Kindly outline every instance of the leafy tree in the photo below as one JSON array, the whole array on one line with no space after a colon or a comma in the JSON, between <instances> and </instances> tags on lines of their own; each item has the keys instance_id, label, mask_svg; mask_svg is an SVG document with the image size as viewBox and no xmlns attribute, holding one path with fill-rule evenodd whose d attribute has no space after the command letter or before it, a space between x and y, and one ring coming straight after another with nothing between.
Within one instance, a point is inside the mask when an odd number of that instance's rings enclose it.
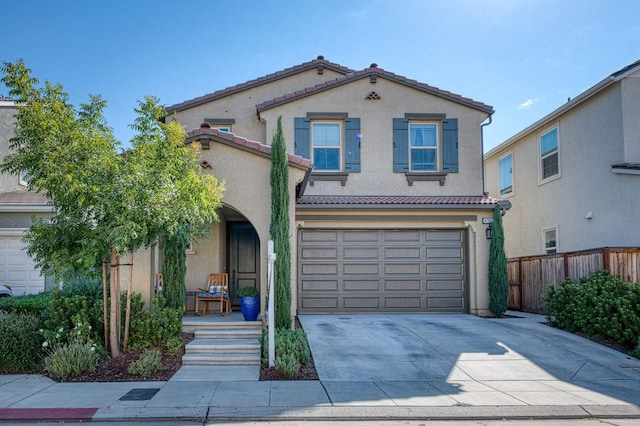
<instances>
[{"instance_id":1,"label":"leafy tree","mask_svg":"<svg viewBox=\"0 0 640 426\"><path fill-rule=\"evenodd\" d=\"M276 328L291 328L291 288L290 265L291 260L290 235L288 173L288 159L282 125L282 117L280 116L277 122L276 131L272 139L271 152L271 159L272 163L270 172L271 194L271 217L270 232L276 254L276 261L274 266L275 322Z\"/></svg>"},{"instance_id":2,"label":"leafy tree","mask_svg":"<svg viewBox=\"0 0 640 426\"><path fill-rule=\"evenodd\" d=\"M506 311L508 307L509 286L508 282L507 261L504 249L504 233L501 216L501 209L497 206L493 210L492 233L490 244L489 263L489 310L497 317L501 317Z\"/></svg>"},{"instance_id":3,"label":"leafy tree","mask_svg":"<svg viewBox=\"0 0 640 426\"><path fill-rule=\"evenodd\" d=\"M109 337L112 357L119 356L120 304L119 266L121 256L147 246L161 235L175 235L189 223L192 229L200 229L217 219L216 210L220 205L223 188L213 176L201 174L195 145L184 145L185 133L177 122L162 123L159 119L166 114L156 98L148 97L136 108L138 116L132 126L137 133L132 140L132 148L123 155L103 115L106 103L100 96L90 95L90 101L76 110L61 86L47 81L41 86L21 60L14 63L4 63L2 80L16 99L18 107L15 135L8 141L11 152L0 166L0 171L15 174L26 173L29 189L44 195L54 210L52 218L35 220L25 236L29 254L44 272L62 281L79 271L97 269L108 263L110 271L103 267L105 287L108 275L110 300Z\"/></svg>"}]
</instances>

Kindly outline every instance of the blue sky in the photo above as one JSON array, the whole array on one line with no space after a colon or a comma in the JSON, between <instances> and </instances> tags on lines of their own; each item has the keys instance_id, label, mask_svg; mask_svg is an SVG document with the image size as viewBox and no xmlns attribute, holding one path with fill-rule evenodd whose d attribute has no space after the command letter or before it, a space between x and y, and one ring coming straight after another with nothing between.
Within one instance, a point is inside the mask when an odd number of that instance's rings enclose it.
<instances>
[{"instance_id":1,"label":"blue sky","mask_svg":"<svg viewBox=\"0 0 640 426\"><path fill-rule=\"evenodd\" d=\"M640 59L640 2L633 0L333 0L316 1L198 0L121 0L101 1L1 0L2 15L0 61L13 62L22 57L38 79L62 83L75 105L87 101L89 93L102 95L108 102L107 118L117 138L126 144L133 134L128 125L134 120L137 101L147 95L157 96L168 106L314 59L321 54L328 60L358 70L375 63L387 70L494 106L493 124L485 128L485 152L500 143L622 67ZM0 82L0 95L9 92Z\"/></svg>"}]
</instances>

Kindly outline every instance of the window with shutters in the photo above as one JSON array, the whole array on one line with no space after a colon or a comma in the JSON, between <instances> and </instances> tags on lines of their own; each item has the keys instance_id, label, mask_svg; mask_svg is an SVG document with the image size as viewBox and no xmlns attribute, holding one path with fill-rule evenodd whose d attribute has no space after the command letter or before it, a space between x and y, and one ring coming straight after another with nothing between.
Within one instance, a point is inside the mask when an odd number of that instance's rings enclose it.
<instances>
[{"instance_id":1,"label":"window with shutters","mask_svg":"<svg viewBox=\"0 0 640 426\"><path fill-rule=\"evenodd\" d=\"M406 173L408 185L412 186L414 181L439 181L440 185L444 185L446 174L459 172L458 158L458 120L454 118L447 118L445 114L421 113L406 113L404 118L393 118L393 173Z\"/></svg>"},{"instance_id":2,"label":"window with shutters","mask_svg":"<svg viewBox=\"0 0 640 426\"><path fill-rule=\"evenodd\" d=\"M500 196L503 197L512 194L514 190L513 185L513 166L512 153L510 153L500 158L499 163L499 180Z\"/></svg>"},{"instance_id":3,"label":"window with shutters","mask_svg":"<svg viewBox=\"0 0 640 426\"><path fill-rule=\"evenodd\" d=\"M554 126L554 128L542 134L539 139L540 157L539 163L540 171L539 169L540 183L542 183L560 177L559 147L558 128Z\"/></svg>"},{"instance_id":4,"label":"window with shutters","mask_svg":"<svg viewBox=\"0 0 640 426\"><path fill-rule=\"evenodd\" d=\"M345 184L349 173L355 173L360 172L360 151L361 147L360 122L359 118L348 117L348 113L315 113L309 112L306 117L298 117L294 119L294 146L295 154L311 160L313 164L313 170L310 180L310 185L319 180L338 180Z\"/></svg>"}]
</instances>

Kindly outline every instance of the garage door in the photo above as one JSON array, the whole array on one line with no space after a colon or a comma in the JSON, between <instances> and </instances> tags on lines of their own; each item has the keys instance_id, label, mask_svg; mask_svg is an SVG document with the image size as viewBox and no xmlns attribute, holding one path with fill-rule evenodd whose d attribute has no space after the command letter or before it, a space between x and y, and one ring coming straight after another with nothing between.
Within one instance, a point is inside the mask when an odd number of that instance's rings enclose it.
<instances>
[{"instance_id":1,"label":"garage door","mask_svg":"<svg viewBox=\"0 0 640 426\"><path fill-rule=\"evenodd\" d=\"M464 271L464 245L463 232L459 230L442 231L438 230L300 230L298 236L298 313L400 312L466 312L466 297Z\"/></svg>"},{"instance_id":2,"label":"garage door","mask_svg":"<svg viewBox=\"0 0 640 426\"><path fill-rule=\"evenodd\" d=\"M34 262L27 254L20 236L0 236L0 281L11 286L14 295L28 294L32 294L40 292L44 290L44 277L40 275L40 271L36 269Z\"/></svg>"}]
</instances>

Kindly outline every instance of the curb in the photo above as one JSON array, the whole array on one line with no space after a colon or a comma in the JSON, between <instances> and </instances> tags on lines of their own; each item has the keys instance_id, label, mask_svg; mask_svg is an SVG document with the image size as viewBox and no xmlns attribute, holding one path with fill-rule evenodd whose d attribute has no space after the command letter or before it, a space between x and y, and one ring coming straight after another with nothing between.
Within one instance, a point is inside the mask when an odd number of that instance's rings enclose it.
<instances>
[{"instance_id":1,"label":"curb","mask_svg":"<svg viewBox=\"0 0 640 426\"><path fill-rule=\"evenodd\" d=\"M18 421L31 420L54 421L58 420L65 421L91 421L99 408L0 408L0 420L5 421Z\"/></svg>"}]
</instances>

